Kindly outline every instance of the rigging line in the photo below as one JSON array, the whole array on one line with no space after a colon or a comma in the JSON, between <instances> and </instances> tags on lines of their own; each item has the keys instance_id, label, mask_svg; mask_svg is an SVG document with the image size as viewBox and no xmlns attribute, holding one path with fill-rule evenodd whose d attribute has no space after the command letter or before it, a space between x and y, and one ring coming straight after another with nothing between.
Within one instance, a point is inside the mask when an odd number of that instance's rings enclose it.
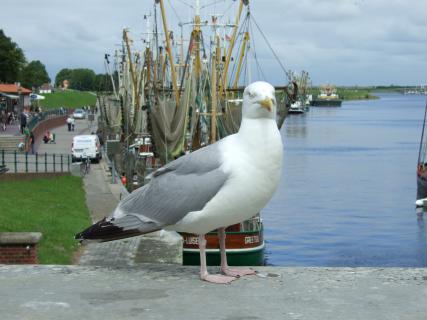
<instances>
[{"instance_id":1,"label":"rigging line","mask_svg":"<svg viewBox=\"0 0 427 320\"><path fill-rule=\"evenodd\" d=\"M204 58L207 57L206 52L205 44L204 40L203 33L200 33L201 37L201 41L202 45L203 56Z\"/></svg>"},{"instance_id":2,"label":"rigging line","mask_svg":"<svg viewBox=\"0 0 427 320\"><path fill-rule=\"evenodd\" d=\"M255 41L254 37L250 40L252 40L253 47L252 54L254 58L257 68L258 76L260 80L262 75L262 77L265 81L266 79L265 75L262 71L260 64L258 60L257 54L256 52ZM254 36L253 28L252 30L252 25L250 26L251 30L251 32ZM261 71L261 75L260 73Z\"/></svg>"},{"instance_id":3,"label":"rigging line","mask_svg":"<svg viewBox=\"0 0 427 320\"><path fill-rule=\"evenodd\" d=\"M203 9L217 4L221 2L225 2L227 0L218 0L200 7L200 9Z\"/></svg>"},{"instance_id":4,"label":"rigging line","mask_svg":"<svg viewBox=\"0 0 427 320\"><path fill-rule=\"evenodd\" d=\"M155 41L156 47L156 59L158 62L159 54L159 46L158 29L157 11L157 8L155 3L154 6L154 16L155 24L154 22L155 28ZM159 71L158 63L157 62L155 68L157 68L156 72L158 73L156 74L160 74Z\"/></svg>"},{"instance_id":5,"label":"rigging line","mask_svg":"<svg viewBox=\"0 0 427 320\"><path fill-rule=\"evenodd\" d=\"M179 23L181 23L181 21L182 21L177 12L174 6L173 6L171 1L169 0L168 1L168 2L174 13L177 18Z\"/></svg>"},{"instance_id":6,"label":"rigging line","mask_svg":"<svg viewBox=\"0 0 427 320\"><path fill-rule=\"evenodd\" d=\"M269 47L280 66L290 81L291 81L291 76L289 72L286 69L277 55L267 38L259 26L255 19L253 15L252 14L252 19L255 25L263 37L265 41Z\"/></svg>"},{"instance_id":7,"label":"rigging line","mask_svg":"<svg viewBox=\"0 0 427 320\"><path fill-rule=\"evenodd\" d=\"M183 88L184 79L186 74L187 68L188 65L190 60L191 54L191 49L193 45L193 34L191 34L189 44L186 58L184 68L182 75L179 92L182 92Z\"/></svg>"},{"instance_id":8,"label":"rigging line","mask_svg":"<svg viewBox=\"0 0 427 320\"><path fill-rule=\"evenodd\" d=\"M194 9L194 6L182 0L178 0L178 1L187 6Z\"/></svg>"},{"instance_id":9,"label":"rigging line","mask_svg":"<svg viewBox=\"0 0 427 320\"><path fill-rule=\"evenodd\" d=\"M221 15L224 16L225 16L225 13L230 11L231 7L236 3L233 1L231 1L230 5L227 7Z\"/></svg>"},{"instance_id":10,"label":"rigging line","mask_svg":"<svg viewBox=\"0 0 427 320\"><path fill-rule=\"evenodd\" d=\"M239 45L237 50L236 53L235 58L239 59L240 55L240 50L242 49L244 38L244 33L249 31L249 27L248 20L248 14L242 23L238 31L238 37L241 37L241 41L239 41ZM234 73L237 73L237 66L239 62L237 59L237 63L234 63L230 74L229 83L229 87L231 83L231 79L240 75Z\"/></svg>"},{"instance_id":11,"label":"rigging line","mask_svg":"<svg viewBox=\"0 0 427 320\"><path fill-rule=\"evenodd\" d=\"M246 20L247 19L245 19L239 28L237 32L236 40L239 44L234 58L236 58L240 56L240 52L243 42L242 30L244 27ZM236 71L238 62L237 60L237 63L233 63L233 66L230 73L228 86L230 86L231 81L232 83L231 79L233 79L234 74ZM239 39L239 38L241 38L240 42Z\"/></svg>"},{"instance_id":12,"label":"rigging line","mask_svg":"<svg viewBox=\"0 0 427 320\"><path fill-rule=\"evenodd\" d=\"M248 71L247 69L248 63L247 59L248 61L247 57L244 62L244 74L243 72L244 76L244 85L248 84L249 80L248 79Z\"/></svg>"}]
</instances>

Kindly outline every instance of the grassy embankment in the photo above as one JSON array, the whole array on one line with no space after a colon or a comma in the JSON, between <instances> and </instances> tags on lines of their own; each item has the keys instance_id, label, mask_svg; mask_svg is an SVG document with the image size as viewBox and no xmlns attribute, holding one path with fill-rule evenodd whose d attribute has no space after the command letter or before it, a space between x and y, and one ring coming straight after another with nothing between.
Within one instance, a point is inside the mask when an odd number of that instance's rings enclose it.
<instances>
[{"instance_id":1,"label":"grassy embankment","mask_svg":"<svg viewBox=\"0 0 427 320\"><path fill-rule=\"evenodd\" d=\"M35 179L31 181L0 181L0 201L1 205L0 224L0 232L39 232L43 234L39 247L38 255L40 264L70 264L74 253L79 246L73 235L91 224L88 211L85 202L85 196L81 177L65 176L50 179Z\"/></svg>"},{"instance_id":2,"label":"grassy embankment","mask_svg":"<svg viewBox=\"0 0 427 320\"><path fill-rule=\"evenodd\" d=\"M372 95L372 89L366 88L351 88L347 87L345 88L341 87L337 87L337 93L340 99L345 100L359 100L378 99L378 97L374 95ZM319 88L315 87L313 87L311 91L313 98L317 97L320 93L320 92Z\"/></svg>"},{"instance_id":3,"label":"grassy embankment","mask_svg":"<svg viewBox=\"0 0 427 320\"><path fill-rule=\"evenodd\" d=\"M96 96L89 92L78 91L70 90L64 91L59 91L49 94L42 94L45 98L44 100L40 100L39 104L42 106L43 110L52 109L56 109L61 107L68 108L77 108L91 105L95 105L96 101Z\"/></svg>"}]
</instances>

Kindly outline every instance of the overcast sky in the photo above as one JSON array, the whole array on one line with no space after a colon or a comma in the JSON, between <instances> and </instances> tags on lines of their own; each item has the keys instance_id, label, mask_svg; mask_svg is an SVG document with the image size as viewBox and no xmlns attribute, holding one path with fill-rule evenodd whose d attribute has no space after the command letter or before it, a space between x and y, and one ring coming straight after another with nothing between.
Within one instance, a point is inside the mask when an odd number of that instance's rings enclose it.
<instances>
[{"instance_id":1,"label":"overcast sky","mask_svg":"<svg viewBox=\"0 0 427 320\"><path fill-rule=\"evenodd\" d=\"M329 82L339 85L405 84L427 84L427 0L251 0L250 4L252 14L268 38L284 66L294 71L308 70L314 84ZM141 38L145 26L143 15L153 11L153 0L79 0L69 1L47 0L1 0L0 28L23 49L28 60L39 60L45 64L52 80L61 68L90 68L99 73L104 72L103 57L105 52L113 52L120 43L123 27L129 27L132 38L136 41ZM261 37L256 37L256 49L268 81L279 83L284 76ZM178 20L187 21L194 11L185 4L194 4L195 0L164 0L171 26L176 29ZM200 0L202 5L219 2L202 10L202 15L207 16L213 12L220 13L231 5L230 12L236 9L237 4L230 0Z\"/></svg>"}]
</instances>

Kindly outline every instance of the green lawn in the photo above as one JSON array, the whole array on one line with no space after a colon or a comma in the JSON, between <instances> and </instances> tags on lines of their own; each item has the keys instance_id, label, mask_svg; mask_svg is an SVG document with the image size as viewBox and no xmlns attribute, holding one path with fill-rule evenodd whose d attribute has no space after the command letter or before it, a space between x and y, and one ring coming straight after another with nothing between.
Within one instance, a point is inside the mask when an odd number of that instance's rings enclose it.
<instances>
[{"instance_id":1,"label":"green lawn","mask_svg":"<svg viewBox=\"0 0 427 320\"><path fill-rule=\"evenodd\" d=\"M61 107L70 108L74 108L91 105L95 105L96 101L96 95L89 92L69 90L64 91L59 91L49 94L42 94L45 98L44 100L40 100L38 104L42 106L43 110L50 109L56 109Z\"/></svg>"},{"instance_id":2,"label":"green lawn","mask_svg":"<svg viewBox=\"0 0 427 320\"><path fill-rule=\"evenodd\" d=\"M40 264L72 264L72 257L79 244L74 238L74 234L91 225L88 210L85 203L85 195L81 178L72 176L62 176L62 177L38 179L30 181L0 181L0 206L1 210L0 217L0 232L39 232L43 234L39 247L38 255Z\"/></svg>"}]
</instances>

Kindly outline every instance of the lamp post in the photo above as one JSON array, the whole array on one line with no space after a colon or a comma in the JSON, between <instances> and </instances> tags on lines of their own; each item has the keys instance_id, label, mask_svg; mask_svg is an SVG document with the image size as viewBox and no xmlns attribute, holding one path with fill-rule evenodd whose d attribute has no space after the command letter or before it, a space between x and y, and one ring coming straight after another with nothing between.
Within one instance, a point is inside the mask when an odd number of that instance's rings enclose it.
<instances>
[{"instance_id":1,"label":"lamp post","mask_svg":"<svg viewBox=\"0 0 427 320\"><path fill-rule=\"evenodd\" d=\"M23 100L21 96L22 94L22 88L19 84L18 86L18 90L19 102L19 113L17 114L21 114L23 112L24 106Z\"/></svg>"}]
</instances>

